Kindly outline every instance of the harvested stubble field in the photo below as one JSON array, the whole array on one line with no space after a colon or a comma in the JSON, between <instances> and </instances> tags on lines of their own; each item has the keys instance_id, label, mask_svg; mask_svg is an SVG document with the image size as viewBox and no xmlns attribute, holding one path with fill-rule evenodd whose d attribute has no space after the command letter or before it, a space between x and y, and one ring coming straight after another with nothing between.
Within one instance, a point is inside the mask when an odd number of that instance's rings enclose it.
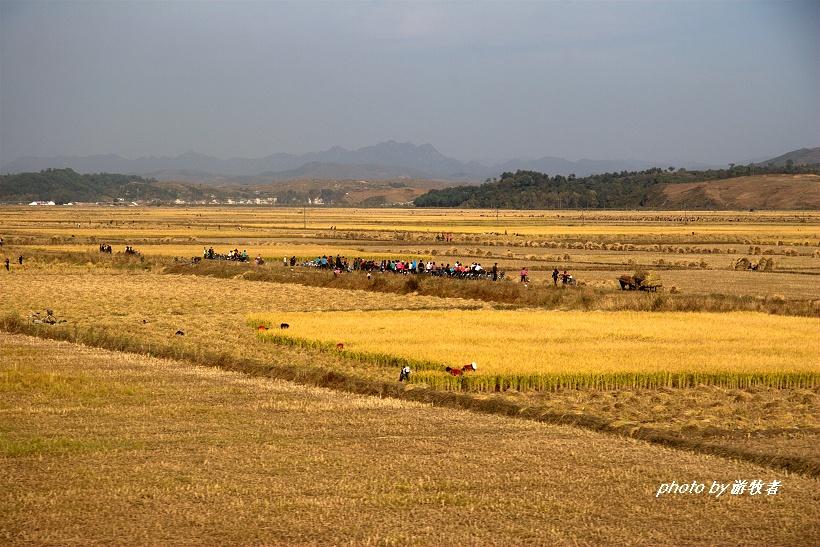
<instances>
[{"instance_id":1,"label":"harvested stubble field","mask_svg":"<svg viewBox=\"0 0 820 547\"><path fill-rule=\"evenodd\" d=\"M246 373L245 377L205 371L227 387L215 394L203 381L178 394L166 375L129 384L124 370L154 359L101 352L117 371L114 378L73 366L58 374L28 354L49 355L44 344L26 341L36 350L3 348L3 355L28 356L28 365L8 376L16 402L1 432L7 460L24 471L0 514L7 519L0 530L35 530L31 537L15 533L10 542L66 543L82 513L109 515L92 526L95 541L112 543L125 528L138 543L169 543L180 538L167 530L183 530L191 542L456 543L816 543L817 485L782 469L820 476L818 387L733 386L739 358L752 367L817 366L816 326L820 309L820 213L787 212L459 211L209 208L174 209L100 208L1 208L2 255L27 259L0 275L0 328L131 352L163 356ZM261 340L247 318L263 314L271 323L290 322L294 337L318 311L341 318L386 316L380 326L410 325L410 317L470 317L477 310L503 332L512 317L573 317L549 344L573 348L573 335L594 323L611 337L585 334L574 352L553 355L565 364L591 354L588 366L645 366L665 359L670 367L731 363L722 385L634 387L604 385L549 391L528 389L481 393L429 389L424 383L398 384L398 369L362 355L341 335L348 349L341 352L316 344L282 346ZM809 485L808 492L747 505L745 501L670 498L652 501L647 481L692 478L734 481L728 470L752 467L687 452L673 452L621 438L567 428L563 445L543 424L426 408L393 399L366 415L311 395L296 404L303 416L284 415L286 431L267 412L275 403L248 402L257 381L246 376L292 379L304 383L586 427L764 464L768 474ZM321 253L355 256L496 262L510 273L530 265L533 283L480 283L383 275L372 279L281 267L282 255L309 259ZM173 265L170 256L199 256L204 245L223 251L237 247L273 260L264 269L228 263ZM614 290L614 278L638 268L654 269L678 293L636 294ZM526 363L553 366L539 338L495 336L509 353L518 350ZM27 514L29 504L66 492L80 495L74 508L62 496L39 528ZM631 329L620 339L606 320L629 318L652 333L656 322L671 322L663 337ZM775 257L774 272L733 271L729 263L741 257ZM550 289L546 271L568 268L585 287ZM146 252L144 260L97 254L95 245L106 241L119 250L129 243ZM50 308L66 324L33 325L30 313ZM126 428L110 401L121 401L141 418ZM387 518L398 505L429 524L422 531L411 520ZM445 318L413 331L459 333ZM68 359L92 360L93 350L61 345ZM482 373L489 362L445 352L442 364L479 360ZM88 422L106 432L113 422L110 445L89 434ZM127 517L136 509L150 522L141 533ZM163 372L189 374L185 364L162 362ZM704 332L677 343L671 323L690 333ZM314 391L289 385L273 399ZM640 447L641 457L620 457L619 446ZM337 477L352 477L340 496L333 488ZM599 477L613 485L608 494L591 486ZM316 435L317 422L343 433ZM87 492L102 483L106 497L97 500ZM328 399L371 400L323 392ZM58 432L54 416L60 416L69 435ZM38 412L23 399L57 410ZM395 475L412 477L395 491ZM643 489L631 499L622 497L633 487ZM333 472L316 478L322 463ZM441 231L452 235L452 241L436 240ZM466 512L479 519L448 518ZM493 350L467 339L473 349ZM398 356L395 342L384 355ZM618 363L605 358L609 345ZM162 415L146 416L154 404ZM204 454L192 467L189 455ZM68 406L48 407L52 398Z\"/></svg>"},{"instance_id":2,"label":"harvested stubble field","mask_svg":"<svg viewBox=\"0 0 820 547\"><path fill-rule=\"evenodd\" d=\"M323 245L312 243L299 244L295 243L282 243L263 241L262 243L238 244L232 246L228 243L217 244L214 248L215 252L225 253L236 248L240 251L247 251L251 258L261 255L268 262L281 262L284 257L296 256L300 262L309 259L314 259L323 255L340 255L349 257L365 255L369 258L390 259L395 257L395 253L388 250L378 251L370 250L360 251L354 246L344 246L334 243ZM175 243L153 243L135 246L141 254L150 257L165 257L190 259L194 257L203 257L203 247L210 247L214 245L202 245L192 244L186 245ZM60 245L36 245L29 247L35 251L83 253L89 252L93 253L98 251L98 247L83 245L58 244ZM116 250L123 251L124 247Z\"/></svg>"},{"instance_id":3,"label":"harvested stubble field","mask_svg":"<svg viewBox=\"0 0 820 547\"><path fill-rule=\"evenodd\" d=\"M35 263L4 278L0 301L0 308L26 319L32 312L52 309L58 317L68 322L50 328L86 334L89 339L114 337L144 352L158 352L167 347L180 356L214 354L226 361L251 355L272 364L303 363L315 360L314 364L323 368L342 366L337 359L297 349L288 350L259 342L254 332L245 326L247 314L269 309L280 310L284 319L288 313L315 310L406 310L475 308L488 305L477 301L320 288L291 284L276 284L247 281L240 279L215 279L191 276L164 275L137 270L133 271L81 266L73 266ZM379 367L364 365L355 367L385 378L394 376ZM179 337L173 333L181 329L185 334Z\"/></svg>"},{"instance_id":4,"label":"harvested stubble field","mask_svg":"<svg viewBox=\"0 0 820 547\"><path fill-rule=\"evenodd\" d=\"M771 272L737 271L730 268L733 259L731 255L686 255L631 252L627 255L622 252L568 251L571 255L535 253L530 250L515 249L511 257L501 248L478 252L474 249L464 249L459 252L444 251L431 254L431 249L398 247L395 251L384 245L343 246L330 240L324 245L313 243L300 244L265 241L261 243L245 241L241 244L216 243L215 250L225 252L236 247L247 251L252 258L260 254L270 267L280 266L283 257L297 256L299 263L324 255L380 260L400 258L430 260L442 263L453 263L457 260L469 262L477 261L490 268L493 262L512 280L517 280L517 273L523 265L529 267L530 279L539 286L552 284L550 273L553 268L569 271L585 285L617 290L617 277L637 269L656 270L667 288L675 287L677 293L695 295L724 294L738 296L767 297L775 296L782 299L817 301L820 310L820 256L776 257L777 269ZM154 259L171 258L191 259L202 255L202 244L154 243L136 246L143 256ZM14 246L23 253L98 255L98 247L83 244ZM125 246L114 249L121 253Z\"/></svg>"},{"instance_id":5,"label":"harvested stubble field","mask_svg":"<svg viewBox=\"0 0 820 547\"><path fill-rule=\"evenodd\" d=\"M442 309L455 314L460 309L492 308L485 302L325 288L232 279L113 270L84 266L34 264L3 278L0 307L18 315L20 323L6 323L6 329L80 341L104 347L187 359L255 374L266 374L361 391L359 384L380 393L386 389L402 397L396 367L346 357L344 353L308 347L281 346L260 340L255 329L247 325L248 315L280 310L270 318L276 323L289 321L293 314L310 311L393 310L397 315L408 309L423 310ZM569 389L551 392L548 398L531 391L481 395L488 401L525 408L552 421L571 422L583 419L605 429L636 435L636 430L662 431L681 439L695 439L720 448L729 438L750 437L743 449L759 461L776 452L796 459L796 468L820 470L816 452L808 446L820 430L820 408L816 390L756 387L741 389L725 389L701 385L689 388L659 389ZM50 326L34 326L27 320L30 312L50 308L67 323ZM180 328L185 336L173 335Z\"/></svg>"},{"instance_id":6,"label":"harvested stubble field","mask_svg":"<svg viewBox=\"0 0 820 547\"><path fill-rule=\"evenodd\" d=\"M288 313L287 318L292 327L284 333L275 328L259 334L265 339L278 343L321 347L334 352L337 343L343 343L345 352L369 362L391 364L391 357L403 358L419 371L410 379L436 388L491 392L498 391L558 390L565 388L614 388L691 387L703 384L732 388L754 386L820 388L820 345L806 344L820 332L820 319L745 313L568 312L532 310L501 311L497 310L425 310L419 311L321 312ZM479 371L458 377L445 373L445 366L458 367L471 362L479 363ZM282 313L251 315L249 325L275 325Z\"/></svg>"},{"instance_id":7,"label":"harvested stubble field","mask_svg":"<svg viewBox=\"0 0 820 547\"><path fill-rule=\"evenodd\" d=\"M581 254L568 262L460 256L451 258L414 253L400 254L407 260L415 258L450 263L456 260L472 261L477 260L487 267L496 261L501 271L505 271L511 282L517 281L517 272L523 264L529 267L529 276L535 287L552 286L550 274L553 267L570 271L584 286L618 292L617 276L639 269L655 271L669 291L673 286L676 294L687 296L705 296L720 295L803 302L820 314L820 276L805 270L787 269L785 265L772 272L735 271L693 268L658 268L649 257L643 261L619 264L626 261L615 259L608 263L597 261L588 263ZM245 247L251 256L262 255L267 262L267 267L275 269L281 265L282 257L297 256L300 261L325 254L331 256L338 254L350 258L359 256L377 260L394 258L396 253L368 250L363 252L332 246L290 246L257 248L249 245ZM176 257L191 258L200 248L187 248L170 245L138 247L148 259L161 261ZM23 251L29 253L72 253L77 258L88 255L89 260L100 260L98 253L85 246L61 246L33 246ZM296 277L308 271L298 267ZM225 266L224 262L217 261L211 267ZM814 259L819 266L820 260Z\"/></svg>"},{"instance_id":8,"label":"harvested stubble field","mask_svg":"<svg viewBox=\"0 0 820 547\"><path fill-rule=\"evenodd\" d=\"M0 499L0 542L7 544L359 544L363 545L724 544L809 545L818 538L820 482L811 479L711 456L698 455L572 428L444 409L402 401L350 395L176 362L0 333L0 463L6 472ZM654 496L660 484L671 481L781 480L779 495L707 497L703 495Z\"/></svg>"},{"instance_id":9,"label":"harvested stubble field","mask_svg":"<svg viewBox=\"0 0 820 547\"><path fill-rule=\"evenodd\" d=\"M549 283L546 273L554 267L574 273L579 282L612 289L618 276L636 269L657 269L666 287L685 294L775 297L789 300L820 301L820 215L816 212L740 212L517 211L309 209L269 208L164 208L80 207L44 209L4 207L0 219L0 232L6 239L10 257L36 249L81 253L96 249L97 243L111 243L117 252L132 244L151 257L201 257L203 247L210 246L222 252L238 247L276 264L286 255L305 260L324 254L380 259L417 257L445 263L481 261L486 267L496 262L513 277L523 265L529 266L534 283ZM765 256L775 259L774 272L733 271L733 260L745 257L755 260Z\"/></svg>"},{"instance_id":10,"label":"harvested stubble field","mask_svg":"<svg viewBox=\"0 0 820 547\"><path fill-rule=\"evenodd\" d=\"M267 208L240 207L226 208L197 207L185 208L76 207L49 209L33 209L29 207L4 207L4 230L10 234L40 234L119 237L268 237L291 234L305 234L303 229L328 231L332 225L337 236L346 236L345 231L425 233L429 236L441 232L476 235L611 236L617 240L628 236L649 237L680 236L688 240L736 241L747 240L758 242L782 240L790 242L817 241L820 215L817 211L769 211L761 212L727 211L714 212L652 211L513 211L438 209L415 209Z\"/></svg>"}]
</instances>

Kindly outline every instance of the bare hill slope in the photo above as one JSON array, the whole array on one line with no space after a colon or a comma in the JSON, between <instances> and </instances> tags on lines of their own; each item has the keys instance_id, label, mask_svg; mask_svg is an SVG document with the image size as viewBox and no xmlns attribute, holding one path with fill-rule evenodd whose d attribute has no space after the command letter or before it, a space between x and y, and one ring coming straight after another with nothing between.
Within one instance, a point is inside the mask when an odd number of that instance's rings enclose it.
<instances>
[{"instance_id":1,"label":"bare hill slope","mask_svg":"<svg viewBox=\"0 0 820 547\"><path fill-rule=\"evenodd\" d=\"M663 184L649 191L647 206L669 209L820 209L820 176L812 174L779 174L741 177L719 180L690 183Z\"/></svg>"},{"instance_id":2,"label":"bare hill slope","mask_svg":"<svg viewBox=\"0 0 820 547\"><path fill-rule=\"evenodd\" d=\"M795 165L809 165L820 164L820 146L813 148L804 148L792 151L757 164L758 165L766 165L785 166L790 161Z\"/></svg>"}]
</instances>

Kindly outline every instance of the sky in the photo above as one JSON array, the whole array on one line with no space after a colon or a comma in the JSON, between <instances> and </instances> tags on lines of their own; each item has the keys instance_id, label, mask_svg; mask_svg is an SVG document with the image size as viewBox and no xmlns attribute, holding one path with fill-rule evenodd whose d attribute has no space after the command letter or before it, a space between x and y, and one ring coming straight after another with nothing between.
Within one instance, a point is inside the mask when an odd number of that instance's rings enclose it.
<instances>
[{"instance_id":1,"label":"sky","mask_svg":"<svg viewBox=\"0 0 820 547\"><path fill-rule=\"evenodd\" d=\"M219 157L260 157L276 152L305 153L335 146L355 148L389 140L431 143L444 154L463 160L491 161L519 157L557 156L566 158L668 160L721 164L767 158L796 148L820 146L820 2L433 2L78 2L0 1L0 164L22 156L117 154L130 158L151 155L175 155L191 150Z\"/></svg>"}]
</instances>

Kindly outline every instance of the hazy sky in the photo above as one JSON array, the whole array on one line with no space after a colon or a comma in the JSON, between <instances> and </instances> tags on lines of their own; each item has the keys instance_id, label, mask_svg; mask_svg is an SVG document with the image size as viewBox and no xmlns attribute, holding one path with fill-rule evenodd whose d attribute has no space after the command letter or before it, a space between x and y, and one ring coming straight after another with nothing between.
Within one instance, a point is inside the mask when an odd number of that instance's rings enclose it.
<instances>
[{"instance_id":1,"label":"hazy sky","mask_svg":"<svg viewBox=\"0 0 820 547\"><path fill-rule=\"evenodd\" d=\"M24 155L76 155L115 153L128 157L177 154L190 150L222 157L259 157L274 152L308 152L339 145L352 148L390 139L432 144L444 153L463 160L552 155L570 158L680 160L721 163L766 157L804 146L820 146L820 2L530 2L526 3L270 2L0 2L0 162Z\"/></svg>"}]
</instances>

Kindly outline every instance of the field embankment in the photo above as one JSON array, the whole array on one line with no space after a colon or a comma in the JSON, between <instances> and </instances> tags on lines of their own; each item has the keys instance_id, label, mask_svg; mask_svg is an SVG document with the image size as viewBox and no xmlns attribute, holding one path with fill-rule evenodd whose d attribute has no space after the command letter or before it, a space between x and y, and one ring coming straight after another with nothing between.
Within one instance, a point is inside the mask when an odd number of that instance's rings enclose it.
<instances>
[{"instance_id":1,"label":"field embankment","mask_svg":"<svg viewBox=\"0 0 820 547\"><path fill-rule=\"evenodd\" d=\"M517 307L533 307L561 310L712 312L753 311L782 315L820 317L820 300L806 299L787 300L779 296L762 297L725 294L691 294L628 292L598 286L554 287L545 283L535 284L462 280L427 276L408 276L376 273L370 280L362 272L335 276L330 272L307 268L285 268L276 266L260 267L225 261L204 261L198 264L167 263L164 272L177 275L191 275L282 283L291 283L309 286L370 291L380 293L413 294L446 298L459 298Z\"/></svg>"}]
</instances>

